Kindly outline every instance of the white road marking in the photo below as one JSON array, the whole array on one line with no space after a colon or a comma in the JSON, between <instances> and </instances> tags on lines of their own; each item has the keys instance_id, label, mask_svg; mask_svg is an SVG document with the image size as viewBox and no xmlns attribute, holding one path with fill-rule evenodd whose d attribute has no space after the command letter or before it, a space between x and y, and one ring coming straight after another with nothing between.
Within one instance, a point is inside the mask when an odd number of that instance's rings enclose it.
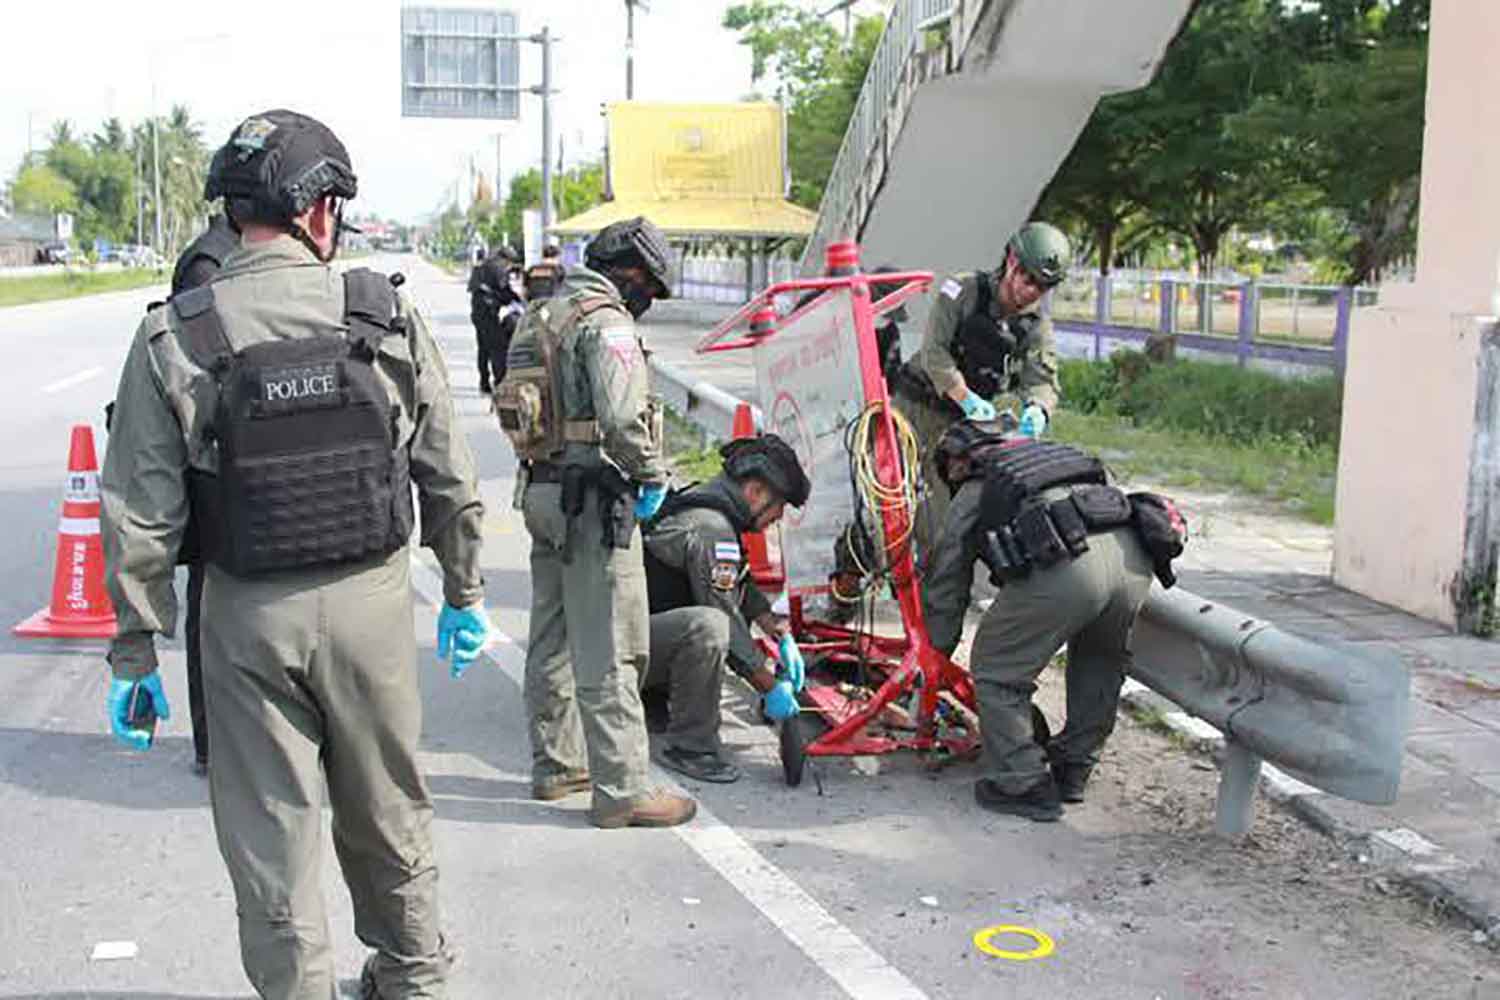
<instances>
[{"instance_id":1,"label":"white road marking","mask_svg":"<svg viewBox=\"0 0 1500 1000\"><path fill-rule=\"evenodd\" d=\"M700 802L695 822L671 829L681 840L715 870L851 997L874 1000L926 1000L926 994L832 915L824 907ZM518 688L523 684L524 654L517 641L498 629L485 653ZM443 602L442 580L414 549L412 553L412 583L417 592L435 606ZM653 766L653 781L682 791L666 773Z\"/></svg>"},{"instance_id":2,"label":"white road marking","mask_svg":"<svg viewBox=\"0 0 1500 1000\"><path fill-rule=\"evenodd\" d=\"M44 394L54 394L65 390L94 378L103 373L104 369L96 366L76 373L43 386L40 391Z\"/></svg>"}]
</instances>

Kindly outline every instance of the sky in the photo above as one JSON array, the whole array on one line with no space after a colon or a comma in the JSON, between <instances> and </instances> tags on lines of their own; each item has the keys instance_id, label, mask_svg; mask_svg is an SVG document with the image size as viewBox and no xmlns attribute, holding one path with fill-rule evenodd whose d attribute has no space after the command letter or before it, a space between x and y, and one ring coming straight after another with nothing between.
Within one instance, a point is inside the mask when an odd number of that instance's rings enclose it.
<instances>
[{"instance_id":1,"label":"sky","mask_svg":"<svg viewBox=\"0 0 1500 1000\"><path fill-rule=\"evenodd\" d=\"M238 121L259 110L287 106L328 123L349 148L361 192L350 209L413 222L439 208L473 159L493 177L498 134L503 176L540 162L540 98L523 95L519 123L400 118L400 0L272 0L227 4L165 0L14 4L6 12L6 58L0 61L0 177L11 178L30 144L44 147L53 120L69 119L77 132L90 133L110 114L129 122L149 117L154 83L156 105L163 114L173 103L187 103L211 147L222 143ZM429 6L502 8L518 12L521 33L536 33L545 23L561 40L554 48L554 129L563 138L566 163L598 158L603 140L602 103L624 98L624 0L513 0L487 4L459 0ZM720 22L731 0L650 0L636 14L635 98L660 101L735 101L753 92L748 51ZM522 43L521 85L540 80L539 46Z\"/></svg>"}]
</instances>

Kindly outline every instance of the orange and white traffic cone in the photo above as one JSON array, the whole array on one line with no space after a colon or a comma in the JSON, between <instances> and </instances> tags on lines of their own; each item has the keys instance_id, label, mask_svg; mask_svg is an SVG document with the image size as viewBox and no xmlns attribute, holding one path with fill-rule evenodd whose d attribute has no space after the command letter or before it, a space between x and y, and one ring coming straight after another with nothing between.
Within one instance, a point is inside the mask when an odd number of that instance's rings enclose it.
<instances>
[{"instance_id":1,"label":"orange and white traffic cone","mask_svg":"<svg viewBox=\"0 0 1500 1000\"><path fill-rule=\"evenodd\" d=\"M113 607L104 585L104 562L99 524L100 504L99 472L92 431L88 425L75 425L72 430L62 513L60 519L51 604L13 628L14 635L25 637L75 638L112 638L117 631Z\"/></svg>"}]
</instances>

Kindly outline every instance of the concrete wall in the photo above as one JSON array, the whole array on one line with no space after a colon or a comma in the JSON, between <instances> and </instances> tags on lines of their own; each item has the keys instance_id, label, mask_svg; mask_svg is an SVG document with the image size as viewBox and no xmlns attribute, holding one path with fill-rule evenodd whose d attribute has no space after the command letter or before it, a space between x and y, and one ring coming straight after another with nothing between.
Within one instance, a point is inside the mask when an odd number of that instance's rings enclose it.
<instances>
[{"instance_id":1,"label":"concrete wall","mask_svg":"<svg viewBox=\"0 0 1500 1000\"><path fill-rule=\"evenodd\" d=\"M1489 420L1488 407L1478 408L1481 345L1494 324L1500 280L1500 111L1492 98L1500 89L1500 4L1457 0L1433 0L1417 277L1411 286L1384 289L1380 306L1357 311L1350 333L1336 513L1334 576L1338 582L1369 596L1450 625L1455 624L1476 566L1465 560L1465 541L1476 507L1475 496L1497 489L1484 455L1475 456L1476 419Z\"/></svg>"}]
</instances>

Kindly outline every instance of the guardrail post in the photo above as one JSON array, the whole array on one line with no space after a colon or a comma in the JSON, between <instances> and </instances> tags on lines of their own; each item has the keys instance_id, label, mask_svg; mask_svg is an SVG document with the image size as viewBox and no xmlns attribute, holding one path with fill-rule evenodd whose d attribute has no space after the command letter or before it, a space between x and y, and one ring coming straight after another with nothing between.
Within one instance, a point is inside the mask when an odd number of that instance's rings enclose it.
<instances>
[{"instance_id":1,"label":"guardrail post","mask_svg":"<svg viewBox=\"0 0 1500 1000\"><path fill-rule=\"evenodd\" d=\"M1225 753L1218 789L1216 817L1216 833L1227 838L1238 838L1247 833L1253 820L1255 795L1263 759L1232 739L1225 739Z\"/></svg>"},{"instance_id":2,"label":"guardrail post","mask_svg":"<svg viewBox=\"0 0 1500 1000\"><path fill-rule=\"evenodd\" d=\"M1356 289L1346 285L1341 287L1336 294L1336 315L1333 344L1336 377L1342 379L1345 372L1349 332Z\"/></svg>"},{"instance_id":3,"label":"guardrail post","mask_svg":"<svg viewBox=\"0 0 1500 1000\"><path fill-rule=\"evenodd\" d=\"M1162 279L1158 286L1160 297L1160 306L1158 330L1165 335L1171 335L1175 328L1176 284L1172 279Z\"/></svg>"},{"instance_id":4,"label":"guardrail post","mask_svg":"<svg viewBox=\"0 0 1500 1000\"><path fill-rule=\"evenodd\" d=\"M1240 367L1246 367L1253 355L1255 326L1257 287L1253 279L1240 286L1240 296L1237 335L1237 347L1238 363Z\"/></svg>"}]
</instances>

